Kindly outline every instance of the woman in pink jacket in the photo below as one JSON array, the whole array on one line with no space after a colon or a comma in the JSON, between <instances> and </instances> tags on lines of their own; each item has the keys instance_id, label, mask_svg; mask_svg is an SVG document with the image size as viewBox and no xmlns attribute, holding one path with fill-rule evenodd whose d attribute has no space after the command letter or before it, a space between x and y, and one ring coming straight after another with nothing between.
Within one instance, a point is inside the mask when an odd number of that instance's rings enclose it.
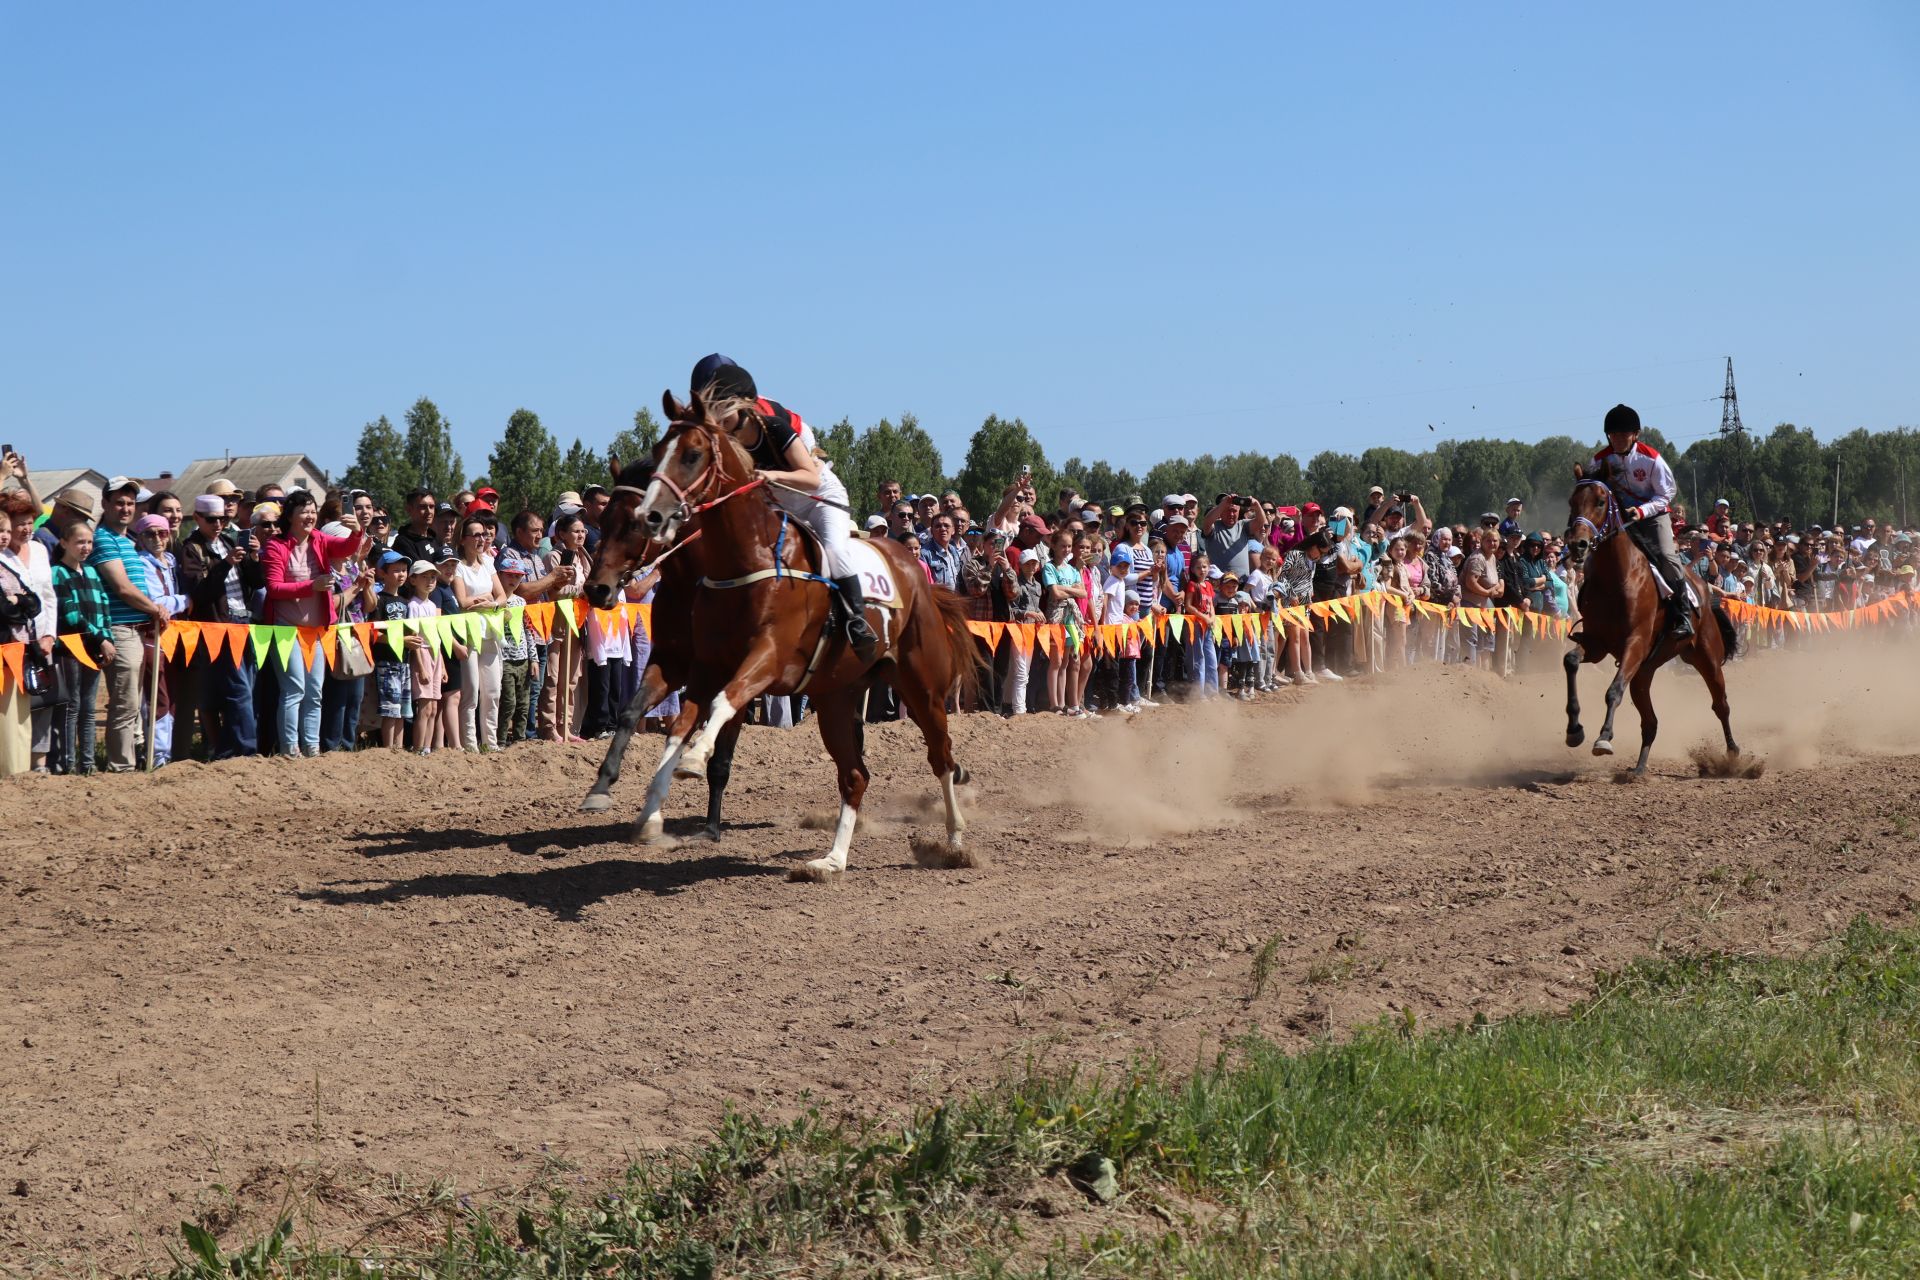
<instances>
[{"instance_id":1,"label":"woman in pink jacket","mask_svg":"<svg viewBox=\"0 0 1920 1280\"><path fill-rule=\"evenodd\" d=\"M351 512L339 518L349 532L343 537L317 532L318 508L312 493L295 489L282 500L281 531L270 540L260 554L266 586L266 624L320 628L334 623L330 567L354 554L364 538ZM280 754L319 756L324 668L321 645L315 644L310 660L297 642L293 644L279 673L281 704L278 726Z\"/></svg>"}]
</instances>

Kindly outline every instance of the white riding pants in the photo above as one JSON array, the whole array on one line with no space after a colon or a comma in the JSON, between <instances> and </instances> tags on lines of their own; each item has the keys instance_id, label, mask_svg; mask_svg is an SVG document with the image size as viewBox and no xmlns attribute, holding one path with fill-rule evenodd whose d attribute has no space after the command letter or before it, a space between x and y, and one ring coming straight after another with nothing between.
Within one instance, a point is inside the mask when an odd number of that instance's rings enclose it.
<instances>
[{"instance_id":1,"label":"white riding pants","mask_svg":"<svg viewBox=\"0 0 1920 1280\"><path fill-rule=\"evenodd\" d=\"M817 535L823 546L825 559L824 576L835 579L850 576L857 571L850 562L847 549L851 533L848 496L845 487L823 461L820 465L821 481L814 494L827 501L815 501L812 497L782 489L773 489L777 503L795 519L803 523Z\"/></svg>"}]
</instances>

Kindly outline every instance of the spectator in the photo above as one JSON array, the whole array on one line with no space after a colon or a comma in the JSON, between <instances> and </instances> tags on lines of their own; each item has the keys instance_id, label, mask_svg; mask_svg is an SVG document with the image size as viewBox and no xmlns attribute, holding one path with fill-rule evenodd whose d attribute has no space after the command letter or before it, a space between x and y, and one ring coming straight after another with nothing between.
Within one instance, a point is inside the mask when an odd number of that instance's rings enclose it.
<instances>
[{"instance_id":1,"label":"spectator","mask_svg":"<svg viewBox=\"0 0 1920 1280\"><path fill-rule=\"evenodd\" d=\"M526 602L519 592L526 572L518 558L510 558L504 548L495 560L495 571L507 596L508 614L504 622L501 640L501 695L496 727L496 742L503 747L531 736L529 725L531 709L533 634L525 625L523 613Z\"/></svg>"},{"instance_id":2,"label":"spectator","mask_svg":"<svg viewBox=\"0 0 1920 1280\"><path fill-rule=\"evenodd\" d=\"M445 660L439 647L424 629L408 634L403 646L407 649L410 672L409 692L414 712L414 752L423 756L430 755L441 737L438 719L444 690ZM440 584L438 567L428 561L418 560L410 563L407 587L408 618L424 622L441 616L440 606L435 597Z\"/></svg>"},{"instance_id":3,"label":"spectator","mask_svg":"<svg viewBox=\"0 0 1920 1280\"><path fill-rule=\"evenodd\" d=\"M602 515L610 501L610 492L603 486L597 483L588 485L582 492L581 515L586 528L586 549L589 555L596 555L601 535L600 524Z\"/></svg>"},{"instance_id":4,"label":"spectator","mask_svg":"<svg viewBox=\"0 0 1920 1280\"><path fill-rule=\"evenodd\" d=\"M579 711L574 693L580 683L584 662L583 647L576 636L564 642L561 637L566 624L558 618L554 625L554 641L550 644L548 666L538 705L539 736L552 741L581 741L573 732L573 718ZM590 563L584 549L585 529L577 512L561 516L554 524L554 550L549 556L546 567L548 575L558 574L560 583L552 594L557 603L573 599L582 594ZM568 715L565 723L560 718L564 688Z\"/></svg>"},{"instance_id":5,"label":"spectator","mask_svg":"<svg viewBox=\"0 0 1920 1280\"><path fill-rule=\"evenodd\" d=\"M38 504L30 489L17 489L0 496L0 522L10 526L10 546L6 554L18 575L40 604L32 622L33 635L51 680L58 624L57 596L53 585L52 560L43 544L33 537ZM53 722L58 706L46 705L29 712L30 768L35 773L47 773Z\"/></svg>"},{"instance_id":6,"label":"spectator","mask_svg":"<svg viewBox=\"0 0 1920 1280\"><path fill-rule=\"evenodd\" d=\"M145 569L150 596L171 615L185 617L188 611L188 599L181 591L176 559L172 551L174 531L165 515L147 514L138 518L131 528ZM174 662L167 662L150 640L143 658L145 663L161 663L162 678L155 684L158 702L150 717L154 734L152 761L156 768L171 761L173 743L175 692L181 681L179 670L186 656L177 650Z\"/></svg>"},{"instance_id":7,"label":"spectator","mask_svg":"<svg viewBox=\"0 0 1920 1280\"><path fill-rule=\"evenodd\" d=\"M248 625L254 618L252 598L265 592L257 539L252 531L226 525L227 498L210 492L195 500L195 530L184 543L180 555L182 585L189 597L189 617L197 621L225 625ZM255 704L256 669L249 654L216 657L203 648L199 666L200 688L198 705L203 739L212 760L252 754L258 749Z\"/></svg>"},{"instance_id":8,"label":"spectator","mask_svg":"<svg viewBox=\"0 0 1920 1280\"><path fill-rule=\"evenodd\" d=\"M393 550L408 558L409 562L423 560L437 564L446 551L442 540L435 535L433 526L438 508L434 494L426 488L418 488L405 495L406 524L394 537L391 545Z\"/></svg>"},{"instance_id":9,"label":"spectator","mask_svg":"<svg viewBox=\"0 0 1920 1280\"><path fill-rule=\"evenodd\" d=\"M335 663L324 673L321 722L321 752L351 751L357 743L368 675L373 672L372 656L363 651L354 632L345 629L336 635ZM378 575L368 561L381 553L364 537L350 554L333 566L329 587L333 597L333 616L337 621L352 624L368 622L377 603ZM345 538L350 531L344 520L326 524L321 531L331 538ZM357 507L349 513L357 524L360 518Z\"/></svg>"},{"instance_id":10,"label":"spectator","mask_svg":"<svg viewBox=\"0 0 1920 1280\"><path fill-rule=\"evenodd\" d=\"M884 514L890 512L903 496L900 481L891 479L882 481L877 487L876 492L877 503L874 509L876 513Z\"/></svg>"},{"instance_id":11,"label":"spectator","mask_svg":"<svg viewBox=\"0 0 1920 1280\"><path fill-rule=\"evenodd\" d=\"M170 614L149 596L146 570L130 532L137 514L140 485L126 476L111 477L104 493L105 514L101 525L93 532L91 562L108 593L114 656L111 667L104 673L108 688L107 767L111 773L136 769L138 748L144 737L141 723L143 658L143 627L148 633L169 620Z\"/></svg>"},{"instance_id":12,"label":"spectator","mask_svg":"<svg viewBox=\"0 0 1920 1280\"><path fill-rule=\"evenodd\" d=\"M89 521L74 519L65 525L53 571L60 635L77 635L95 665L89 667L65 650L59 655L70 696L54 735L49 767L53 773L92 775L96 768L96 735L95 714L98 686L104 672L111 670L117 656L109 595L91 560L96 532Z\"/></svg>"},{"instance_id":13,"label":"spectator","mask_svg":"<svg viewBox=\"0 0 1920 1280\"><path fill-rule=\"evenodd\" d=\"M1268 522L1264 509L1258 502L1244 499L1236 493L1222 494L1203 522L1206 549L1211 563L1234 575L1238 585L1255 566L1260 546L1266 541Z\"/></svg>"},{"instance_id":14,"label":"spectator","mask_svg":"<svg viewBox=\"0 0 1920 1280\"><path fill-rule=\"evenodd\" d=\"M312 628L332 625L336 619L331 569L358 549L361 537L349 514L342 517L345 536L331 536L317 530L318 506L311 493L297 489L285 497L281 513L282 531L270 539L261 555L266 588L267 614L265 621L273 625ZM324 669L317 642L310 649L298 642L286 649L280 663L278 733L280 755L319 755Z\"/></svg>"},{"instance_id":15,"label":"spectator","mask_svg":"<svg viewBox=\"0 0 1920 1280\"><path fill-rule=\"evenodd\" d=\"M514 517L510 540L496 558L496 569L502 572L504 582L517 573L518 583L508 585L525 606L550 601L556 592L571 580L571 571L553 565L539 549L545 533L545 520L539 513L527 509ZM549 651L549 644L529 631L526 636L528 664L528 712L516 738L533 739L539 730L536 715L541 702Z\"/></svg>"},{"instance_id":16,"label":"spectator","mask_svg":"<svg viewBox=\"0 0 1920 1280\"><path fill-rule=\"evenodd\" d=\"M462 687L468 691L462 710L461 743L468 752L494 751L499 747L498 725L503 655L500 641L489 626L480 644L469 647L463 663ZM462 519L460 550L451 585L462 612L504 608L509 598L494 565L494 522L477 515Z\"/></svg>"},{"instance_id":17,"label":"spectator","mask_svg":"<svg viewBox=\"0 0 1920 1280\"><path fill-rule=\"evenodd\" d=\"M25 563L14 553L12 520L0 519L0 645L21 644L23 648L19 671L23 679L46 663L48 651L40 645L41 614L46 606L28 580ZM31 691L10 676L0 694L0 778L33 771Z\"/></svg>"},{"instance_id":18,"label":"spectator","mask_svg":"<svg viewBox=\"0 0 1920 1280\"><path fill-rule=\"evenodd\" d=\"M1458 549L1455 543L1455 531L1446 525L1435 529L1423 558L1423 578L1427 600L1437 605L1452 607L1459 603ZM1438 621L1423 619L1416 631L1422 655L1442 664L1457 659L1454 639L1456 628Z\"/></svg>"},{"instance_id":19,"label":"spectator","mask_svg":"<svg viewBox=\"0 0 1920 1280\"><path fill-rule=\"evenodd\" d=\"M402 654L395 654L390 642L383 640L375 645L374 672L382 747L392 750L404 750L407 721L413 718L411 656L403 642ZM380 587L369 615L376 621L402 625L412 615L408 591L411 563L396 551L379 552L376 571Z\"/></svg>"},{"instance_id":20,"label":"spectator","mask_svg":"<svg viewBox=\"0 0 1920 1280\"><path fill-rule=\"evenodd\" d=\"M970 558L965 547L954 540L955 530L953 520L945 512L935 516L929 527L929 536L921 552L921 560L926 563L933 584L958 592L964 590L964 578Z\"/></svg>"}]
</instances>

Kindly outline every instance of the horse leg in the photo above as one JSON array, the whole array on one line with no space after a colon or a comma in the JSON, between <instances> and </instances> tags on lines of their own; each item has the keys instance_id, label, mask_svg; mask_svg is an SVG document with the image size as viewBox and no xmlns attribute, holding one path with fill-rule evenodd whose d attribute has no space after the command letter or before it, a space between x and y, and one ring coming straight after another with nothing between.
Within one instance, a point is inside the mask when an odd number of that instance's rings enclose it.
<instances>
[{"instance_id":1,"label":"horse leg","mask_svg":"<svg viewBox=\"0 0 1920 1280\"><path fill-rule=\"evenodd\" d=\"M700 778L713 752L718 738L727 725L751 700L770 685L779 664L773 655L771 642L750 651L731 681L713 697L711 713L701 731L688 744L675 770L678 777Z\"/></svg>"},{"instance_id":2,"label":"horse leg","mask_svg":"<svg viewBox=\"0 0 1920 1280\"><path fill-rule=\"evenodd\" d=\"M736 716L727 726L718 739L714 754L706 768L708 787L707 838L716 842L720 840L722 799L729 782L734 755L742 725Z\"/></svg>"},{"instance_id":3,"label":"horse leg","mask_svg":"<svg viewBox=\"0 0 1920 1280\"><path fill-rule=\"evenodd\" d=\"M1690 662L1700 673L1710 693L1712 708L1722 727L1728 757L1740 755L1740 749L1732 735L1730 723L1730 705L1727 698L1724 671L1720 664L1713 656L1706 653L1697 645L1690 655Z\"/></svg>"},{"instance_id":4,"label":"horse leg","mask_svg":"<svg viewBox=\"0 0 1920 1280\"><path fill-rule=\"evenodd\" d=\"M1640 719L1642 739L1638 759L1633 771L1636 775L1644 774L1652 745L1657 734L1658 721L1650 694L1651 685L1657 668L1650 664L1643 664L1630 683L1630 693Z\"/></svg>"},{"instance_id":5,"label":"horse leg","mask_svg":"<svg viewBox=\"0 0 1920 1280\"><path fill-rule=\"evenodd\" d=\"M647 711L659 703L668 691L658 666L650 663L643 674L641 681L621 711L613 736L594 784L580 806L581 812L603 812L611 807L611 790L619 778L623 758L633 735Z\"/></svg>"},{"instance_id":6,"label":"horse leg","mask_svg":"<svg viewBox=\"0 0 1920 1280\"><path fill-rule=\"evenodd\" d=\"M956 853L962 849L965 824L959 809L957 787L970 779L954 760L945 707L945 694L952 678L930 685L916 659L925 660L923 651L904 653L896 670L894 684L903 704L925 739L930 767L941 784L946 820L948 850Z\"/></svg>"},{"instance_id":7,"label":"horse leg","mask_svg":"<svg viewBox=\"0 0 1920 1280\"><path fill-rule=\"evenodd\" d=\"M1591 749L1595 756L1613 755L1614 720L1619 705L1625 694L1627 684L1640 669L1648 649L1648 641L1637 634L1629 639L1622 654L1619 667L1606 695L1607 712L1599 735Z\"/></svg>"},{"instance_id":8,"label":"horse leg","mask_svg":"<svg viewBox=\"0 0 1920 1280\"><path fill-rule=\"evenodd\" d=\"M1578 748L1584 740L1584 730L1580 722L1580 709L1577 694L1577 676L1584 657L1582 649L1575 647L1568 650L1563 659L1567 678L1568 694L1567 706L1568 726L1566 740L1568 748Z\"/></svg>"},{"instance_id":9,"label":"horse leg","mask_svg":"<svg viewBox=\"0 0 1920 1280\"><path fill-rule=\"evenodd\" d=\"M815 704L821 737L837 767L841 804L831 849L822 857L810 860L791 874L795 880L825 880L838 876L846 867L851 840L857 823L858 813L870 776L864 759L864 730L855 696L858 689L847 689L821 699Z\"/></svg>"},{"instance_id":10,"label":"horse leg","mask_svg":"<svg viewBox=\"0 0 1920 1280\"><path fill-rule=\"evenodd\" d=\"M661 811L686 739L699 719L702 704L690 693L682 701L681 710L670 729L661 760L653 776L640 817L636 825L636 839L642 843L650 843L659 838L665 828Z\"/></svg>"}]
</instances>

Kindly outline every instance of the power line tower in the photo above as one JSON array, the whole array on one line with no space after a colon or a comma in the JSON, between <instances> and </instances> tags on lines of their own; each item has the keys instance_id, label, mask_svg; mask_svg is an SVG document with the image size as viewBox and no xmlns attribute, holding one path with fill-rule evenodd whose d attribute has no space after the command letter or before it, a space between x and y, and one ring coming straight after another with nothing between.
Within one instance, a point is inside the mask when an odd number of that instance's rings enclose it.
<instances>
[{"instance_id":1,"label":"power line tower","mask_svg":"<svg viewBox=\"0 0 1920 1280\"><path fill-rule=\"evenodd\" d=\"M1722 437L1741 436L1745 430L1740 416L1731 357L1727 357L1725 388L1721 398L1723 402L1723 416L1719 431Z\"/></svg>"}]
</instances>

